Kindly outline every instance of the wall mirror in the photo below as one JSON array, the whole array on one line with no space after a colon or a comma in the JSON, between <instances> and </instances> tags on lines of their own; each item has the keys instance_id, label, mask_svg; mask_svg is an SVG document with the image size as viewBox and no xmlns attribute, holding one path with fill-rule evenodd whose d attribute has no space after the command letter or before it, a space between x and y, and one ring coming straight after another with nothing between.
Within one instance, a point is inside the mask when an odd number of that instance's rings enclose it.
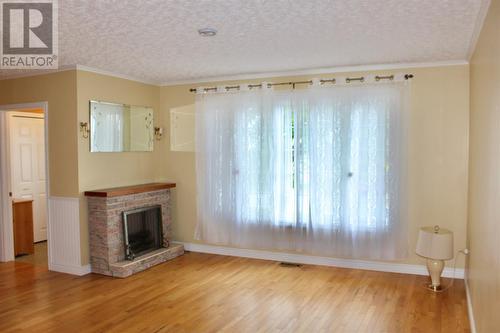
<instances>
[{"instance_id":1,"label":"wall mirror","mask_svg":"<svg viewBox=\"0 0 500 333\"><path fill-rule=\"evenodd\" d=\"M108 152L153 151L154 134L153 115L153 111L152 107L136 106L98 101L90 101L90 152Z\"/></svg>"}]
</instances>

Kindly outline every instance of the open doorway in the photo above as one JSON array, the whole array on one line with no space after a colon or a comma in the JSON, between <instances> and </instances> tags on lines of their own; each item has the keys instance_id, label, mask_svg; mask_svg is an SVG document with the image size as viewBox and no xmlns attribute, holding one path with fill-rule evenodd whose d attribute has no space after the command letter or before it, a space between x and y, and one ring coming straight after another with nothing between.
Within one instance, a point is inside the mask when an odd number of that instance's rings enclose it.
<instances>
[{"instance_id":1,"label":"open doorway","mask_svg":"<svg viewBox=\"0 0 500 333\"><path fill-rule=\"evenodd\" d=\"M2 206L7 213L2 216L0 229L2 245L2 261L8 261L13 260L38 266L48 267L48 235L47 228L48 218L47 209L48 205L47 182L46 111L46 103L34 104L5 107L0 107L0 136L2 140L0 151L1 167Z\"/></svg>"}]
</instances>

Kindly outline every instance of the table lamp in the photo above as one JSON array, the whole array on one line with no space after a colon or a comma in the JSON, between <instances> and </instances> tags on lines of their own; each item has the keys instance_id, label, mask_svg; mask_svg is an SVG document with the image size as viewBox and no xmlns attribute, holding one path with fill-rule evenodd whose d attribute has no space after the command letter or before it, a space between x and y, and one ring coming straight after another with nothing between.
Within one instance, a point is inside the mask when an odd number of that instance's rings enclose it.
<instances>
[{"instance_id":1,"label":"table lamp","mask_svg":"<svg viewBox=\"0 0 500 333\"><path fill-rule=\"evenodd\" d=\"M419 232L416 250L417 255L426 258L426 263L429 274L431 278L431 284L429 288L434 291L440 291L440 277L444 268L444 260L449 260L453 258L453 233L449 230L441 228L437 225L433 227L422 227Z\"/></svg>"}]
</instances>

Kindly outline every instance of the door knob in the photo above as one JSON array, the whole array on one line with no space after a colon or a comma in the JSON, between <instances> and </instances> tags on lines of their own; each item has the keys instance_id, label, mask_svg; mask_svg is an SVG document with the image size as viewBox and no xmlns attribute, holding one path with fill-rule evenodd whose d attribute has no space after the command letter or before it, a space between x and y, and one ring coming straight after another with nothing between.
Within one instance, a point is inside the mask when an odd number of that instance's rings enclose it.
<instances>
[{"instance_id":1,"label":"door knob","mask_svg":"<svg viewBox=\"0 0 500 333\"><path fill-rule=\"evenodd\" d=\"M9 197L12 197L12 192L9 192Z\"/></svg>"}]
</instances>

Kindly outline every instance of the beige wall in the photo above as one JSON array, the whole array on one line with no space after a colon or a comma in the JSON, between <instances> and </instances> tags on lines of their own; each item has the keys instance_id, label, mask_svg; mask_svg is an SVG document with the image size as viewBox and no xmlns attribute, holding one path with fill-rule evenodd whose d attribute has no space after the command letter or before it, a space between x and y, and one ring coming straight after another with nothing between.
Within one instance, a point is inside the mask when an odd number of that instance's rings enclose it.
<instances>
[{"instance_id":1,"label":"beige wall","mask_svg":"<svg viewBox=\"0 0 500 333\"><path fill-rule=\"evenodd\" d=\"M155 159L159 149L155 142L154 152L94 153L90 153L88 139L84 139L80 136L78 140L79 178L78 176L80 193L86 190L141 183L155 180ZM128 104L142 106L151 106L154 111L155 122L159 113L160 87L83 71L77 71L77 89L78 121L89 122L89 100L95 100Z\"/></svg>"},{"instance_id":2,"label":"beige wall","mask_svg":"<svg viewBox=\"0 0 500 333\"><path fill-rule=\"evenodd\" d=\"M491 5L474 54L471 61L471 71L470 166L469 216L468 227L468 241L471 252L468 264L468 281L477 331L481 333L494 332L500 332L500 176L500 1L492 1Z\"/></svg>"},{"instance_id":3,"label":"beige wall","mask_svg":"<svg viewBox=\"0 0 500 333\"><path fill-rule=\"evenodd\" d=\"M169 108L194 104L194 95L187 90L195 85L160 87L82 71L66 71L53 74L34 77L0 81L0 104L23 103L41 101L49 101L49 137L51 184L51 195L80 197L80 209L82 264L88 263L88 229L85 200L82 195L85 190L163 180L175 181L178 185L174 193L173 225L174 239L194 243L193 235L196 223L196 191L194 153L169 151ZM437 224L455 231L455 245L456 249L465 247L467 183L467 142L469 107L469 66L450 66L448 67L411 69L396 71L415 73L411 90L409 165L410 257L404 263L423 263L413 253L419 226ZM91 99L140 105L153 106L155 113L155 124L164 127L164 139L155 142L154 152L104 153L89 153L89 139L83 139L78 130L78 122L90 120L88 103ZM256 82L265 81L303 80L308 76L253 80ZM356 75L360 73L344 73L341 75ZM318 77L330 77L336 75L321 75ZM460 261L457 267L464 267ZM391 71L372 73L387 73Z\"/></svg>"},{"instance_id":4,"label":"beige wall","mask_svg":"<svg viewBox=\"0 0 500 333\"><path fill-rule=\"evenodd\" d=\"M153 152L96 153L90 153L89 144L89 139L84 139L79 135L78 140L78 178L80 197L80 216L82 244L82 264L88 263L88 229L86 200L83 196L83 191L103 188L137 184L151 182L156 180L156 167L160 150L157 140ZM128 104L132 105L153 107L154 112L155 124L160 124L159 115L160 87L108 76L78 70L76 75L77 89L77 111L78 122L89 122L89 100L95 100Z\"/></svg>"},{"instance_id":5,"label":"beige wall","mask_svg":"<svg viewBox=\"0 0 500 333\"><path fill-rule=\"evenodd\" d=\"M84 190L141 183L154 181L157 177L160 149L156 141L154 152L106 153L89 153L89 139L83 139L79 131L79 121L89 122L89 100L93 99L114 102L153 107L155 114L155 118L159 117L160 87L83 71L69 70L56 73L8 80L0 80L0 105L48 101L48 120L50 187L50 195L55 196L80 198L81 264L88 264L88 230L86 202L82 194Z\"/></svg>"},{"instance_id":6,"label":"beige wall","mask_svg":"<svg viewBox=\"0 0 500 333\"><path fill-rule=\"evenodd\" d=\"M5 80L0 80L0 105L39 102L48 102L48 124L49 128L48 132L49 148L50 196L78 197L78 154L76 149L77 139L76 89L76 71L65 71L52 74Z\"/></svg>"},{"instance_id":7,"label":"beige wall","mask_svg":"<svg viewBox=\"0 0 500 333\"><path fill-rule=\"evenodd\" d=\"M422 259L416 256L414 252L418 230L420 226L437 224L455 231L455 249L465 248L467 205L467 173L469 110L469 67L465 65L434 68L423 68L392 71L372 72L374 73L410 72L415 74L411 89L412 94L411 99L409 145L409 217L410 233L409 248L411 255L405 263L423 263ZM196 190L194 153L184 152L173 152L169 150L169 136L167 132L164 139L158 174L163 178L177 182L177 187L174 192L173 225L174 239L187 242L196 242L193 238L196 221ZM165 129L169 128L169 109L194 103L194 94L187 89L201 85L210 87L215 83L199 83L201 84L161 87L161 107L162 125ZM272 82L309 79L309 75L301 77L271 78L257 80L253 82L265 81ZM359 75L359 73L343 73L342 75ZM464 267L463 261L459 261L457 267ZM320 75L316 77L331 77L336 75ZM218 81L217 85L230 83Z\"/></svg>"}]
</instances>

